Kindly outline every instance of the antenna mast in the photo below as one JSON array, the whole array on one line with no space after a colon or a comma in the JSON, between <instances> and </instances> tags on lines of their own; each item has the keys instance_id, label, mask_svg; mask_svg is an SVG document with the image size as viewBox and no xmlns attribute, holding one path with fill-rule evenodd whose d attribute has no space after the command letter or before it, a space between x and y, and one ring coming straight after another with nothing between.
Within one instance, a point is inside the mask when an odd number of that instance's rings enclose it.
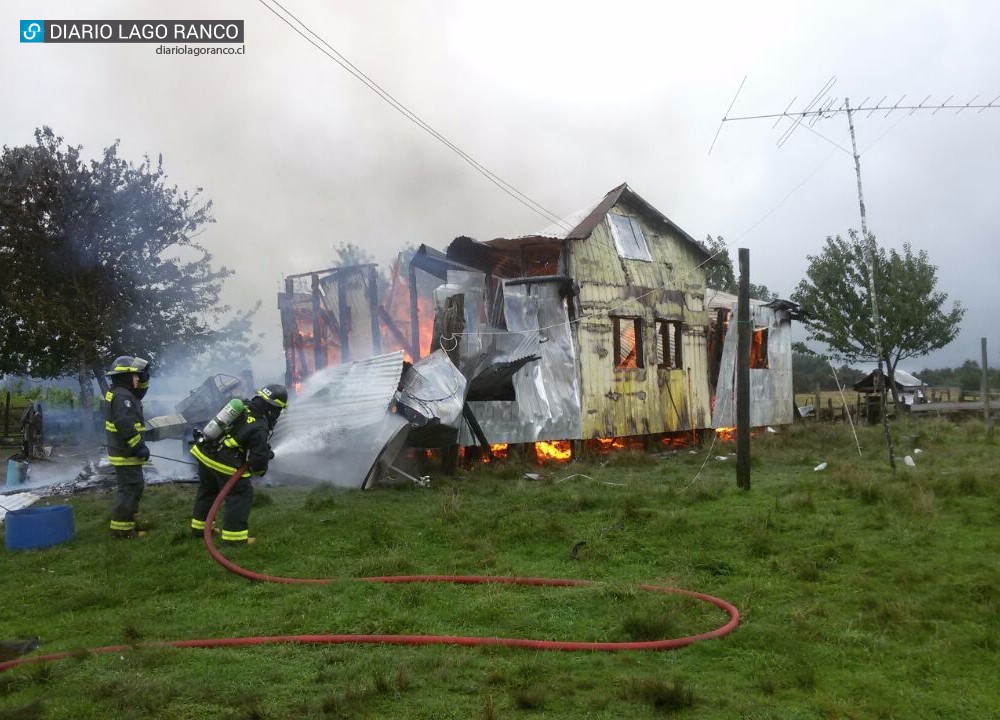
<instances>
[{"instance_id":1,"label":"antenna mast","mask_svg":"<svg viewBox=\"0 0 1000 720\"><path fill-rule=\"evenodd\" d=\"M894 382L893 378L886 378L883 368L883 338L874 277L877 248L874 236L868 233L866 211L863 195L860 162L853 117L856 112L868 112L868 116L878 111L886 111L886 117L898 110L909 110L909 116L918 111L932 110L932 115L946 109L955 109L957 114L967 110L977 110L977 114L989 109L1000 109L1000 94L985 104L974 104L979 96L975 96L964 104L951 104L953 94L940 104L926 104L931 96L926 97L916 105L903 105L905 94L894 103L883 105L887 95L872 105L867 105L868 97L853 109L847 97L841 107L834 107L837 101L827 96L836 81L836 76L830 78L802 111L789 111L795 97L783 112L733 117L728 117L746 81L745 76L722 120L709 150L710 155L718 139L723 125L728 122L761 119L775 119L774 128L784 118L792 121L791 126L782 133L777 142L779 147L784 145L797 128L803 127L842 150L847 150L812 128L821 119L831 118L840 113L846 113L849 127L856 177L863 240L868 262L868 281L871 309L875 334L878 375L881 386L880 403L889 461L894 475L896 470L893 441L888 422L886 391L887 382Z\"/></svg>"},{"instance_id":2,"label":"antenna mast","mask_svg":"<svg viewBox=\"0 0 1000 720\"><path fill-rule=\"evenodd\" d=\"M852 110L849 99L845 97L845 106L849 127L856 173L863 242L868 256L868 274L869 294L874 326L877 359L878 379L880 386L880 407L890 466L894 476L896 469L893 440L888 423L886 388L886 380L893 383L894 380L886 378L883 369L883 350L881 320L878 308L874 276L877 253L874 236L868 233L860 165L860 157L858 153Z\"/></svg>"}]
</instances>

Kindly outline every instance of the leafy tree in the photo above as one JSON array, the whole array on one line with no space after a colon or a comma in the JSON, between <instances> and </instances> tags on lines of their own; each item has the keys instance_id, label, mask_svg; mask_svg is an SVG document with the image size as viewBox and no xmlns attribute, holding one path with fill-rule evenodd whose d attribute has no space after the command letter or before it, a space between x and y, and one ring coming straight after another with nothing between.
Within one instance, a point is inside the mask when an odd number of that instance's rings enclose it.
<instances>
[{"instance_id":1,"label":"leafy tree","mask_svg":"<svg viewBox=\"0 0 1000 720\"><path fill-rule=\"evenodd\" d=\"M254 349L248 334L250 311L225 322L229 308L219 304L219 293L231 270L212 268L210 253L194 239L202 227L213 222L210 202L200 201L200 187L193 195L168 186L160 157L155 165L147 156L138 166L118 156L119 142L105 149L100 159L84 161L80 147L68 146L47 127L36 130L34 145L4 148L0 160L0 371L50 379L76 372L81 388L81 406L92 407L92 375L103 385L103 370L114 356L135 353L152 360L157 370L164 370L162 360L167 347L189 354L201 353L220 342L243 342L248 352Z\"/></svg>"},{"instance_id":2,"label":"leafy tree","mask_svg":"<svg viewBox=\"0 0 1000 720\"><path fill-rule=\"evenodd\" d=\"M957 336L964 309L956 301L950 311L945 309L946 293L934 291L937 283L936 267L929 262L926 250L914 253L909 244L904 244L902 253L878 247L873 236L865 244L852 229L848 239L828 236L822 254L807 257L810 266L791 297L806 310L805 323L809 340L821 342L830 348L836 356L852 362L881 360L890 383L894 401L898 403L898 393L892 378L900 360L922 356L949 343ZM870 257L874 259L873 273L879 313L880 337L873 322L868 279Z\"/></svg>"},{"instance_id":3,"label":"leafy tree","mask_svg":"<svg viewBox=\"0 0 1000 720\"><path fill-rule=\"evenodd\" d=\"M705 265L707 286L731 294L738 294L738 282L734 272L732 259L727 245L721 236L713 237L709 234L706 239L705 244L710 253L714 256L714 261Z\"/></svg>"},{"instance_id":4,"label":"leafy tree","mask_svg":"<svg viewBox=\"0 0 1000 720\"><path fill-rule=\"evenodd\" d=\"M707 286L734 295L738 295L738 279L735 274L733 262L729 252L728 246L721 236L713 237L708 234L705 245L714 257L714 263L710 263L705 266L706 272ZM769 301L778 299L778 293L771 291L766 285L749 283L749 296L754 299Z\"/></svg>"}]
</instances>

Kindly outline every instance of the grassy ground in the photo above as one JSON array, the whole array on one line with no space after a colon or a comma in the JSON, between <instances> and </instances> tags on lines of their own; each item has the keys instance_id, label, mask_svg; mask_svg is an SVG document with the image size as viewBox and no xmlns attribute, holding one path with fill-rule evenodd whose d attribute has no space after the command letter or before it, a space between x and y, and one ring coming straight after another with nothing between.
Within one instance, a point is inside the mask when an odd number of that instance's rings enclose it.
<instances>
[{"instance_id":1,"label":"grassy ground","mask_svg":"<svg viewBox=\"0 0 1000 720\"><path fill-rule=\"evenodd\" d=\"M929 423L896 428L899 455L912 454L918 466L889 473L880 428L862 429L863 458L845 426L811 424L754 439L752 491L736 490L730 444L664 458L623 454L571 466L478 468L455 479L433 478L430 487L358 492L280 488L260 490L251 523L258 544L226 551L235 561L258 572L342 579L328 586L261 585L225 572L185 530L193 491L189 486L148 487L142 511L154 528L148 537L125 543L106 538L107 493L71 497L78 533L72 542L42 551L5 551L0 562L0 640L38 635L44 653L175 639L307 633L411 633L509 636L575 640L648 640L706 631L725 623L726 615L703 603L635 591L635 583L671 584L726 598L741 608L742 625L728 636L671 652L573 653L502 649L355 645L250 647L239 649L142 649L15 668L0 675L0 718L113 718L559 718L980 718L1000 716L1000 632L995 621L1000 611L1000 472L982 423ZM584 578L603 582L598 588L561 589L439 585L373 585L349 578L410 573L492 574Z\"/></svg>"}]
</instances>

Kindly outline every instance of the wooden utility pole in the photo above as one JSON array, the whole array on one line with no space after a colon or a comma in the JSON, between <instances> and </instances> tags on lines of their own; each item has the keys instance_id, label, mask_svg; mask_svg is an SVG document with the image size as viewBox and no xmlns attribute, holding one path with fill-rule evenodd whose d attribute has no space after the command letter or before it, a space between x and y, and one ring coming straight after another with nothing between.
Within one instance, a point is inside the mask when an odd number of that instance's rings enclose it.
<instances>
[{"instance_id":1,"label":"wooden utility pole","mask_svg":"<svg viewBox=\"0 0 1000 720\"><path fill-rule=\"evenodd\" d=\"M749 250L741 247L738 252L740 274L739 279L737 321L738 330L737 369L736 375L737 385L737 405L736 409L737 439L737 459L736 470L738 487L747 491L751 488L750 473L750 375L749 371L751 339L749 304Z\"/></svg>"},{"instance_id":2,"label":"wooden utility pole","mask_svg":"<svg viewBox=\"0 0 1000 720\"><path fill-rule=\"evenodd\" d=\"M988 439L992 440L992 425L990 417L990 391L988 375L988 367L987 340L985 337L981 339L982 361L982 379L981 386L984 418L987 428L987 435Z\"/></svg>"}]
</instances>

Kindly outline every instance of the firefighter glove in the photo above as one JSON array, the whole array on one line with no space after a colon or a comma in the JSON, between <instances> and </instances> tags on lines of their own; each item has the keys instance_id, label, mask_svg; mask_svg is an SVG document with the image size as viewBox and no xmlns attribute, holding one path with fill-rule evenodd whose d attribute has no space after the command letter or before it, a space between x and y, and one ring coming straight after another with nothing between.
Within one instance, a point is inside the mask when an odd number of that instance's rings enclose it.
<instances>
[{"instance_id":1,"label":"firefighter glove","mask_svg":"<svg viewBox=\"0 0 1000 720\"><path fill-rule=\"evenodd\" d=\"M136 448L135 457L143 461L148 461L150 458L150 452L148 447L144 443Z\"/></svg>"}]
</instances>

